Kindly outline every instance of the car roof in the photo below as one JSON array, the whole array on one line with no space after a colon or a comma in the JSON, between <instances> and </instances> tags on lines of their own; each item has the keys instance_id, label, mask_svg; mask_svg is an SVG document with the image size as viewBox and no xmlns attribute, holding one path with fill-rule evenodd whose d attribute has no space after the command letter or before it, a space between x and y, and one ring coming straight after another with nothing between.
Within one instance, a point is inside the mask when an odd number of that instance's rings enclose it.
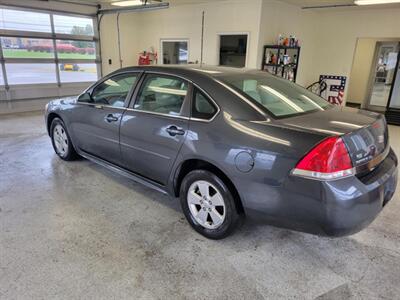
<instances>
[{"instance_id":1,"label":"car roof","mask_svg":"<svg viewBox=\"0 0 400 300\"><path fill-rule=\"evenodd\" d=\"M158 72L167 73L187 78L188 79L194 81L197 79L206 77L211 78L217 78L222 76L247 73L262 72L254 69L240 68L227 67L217 66L211 66L203 64L189 64L187 65L173 65L151 66L142 66L126 67L118 70L112 73L128 72L133 71ZM267 74L267 72L263 72L263 74Z\"/></svg>"}]
</instances>

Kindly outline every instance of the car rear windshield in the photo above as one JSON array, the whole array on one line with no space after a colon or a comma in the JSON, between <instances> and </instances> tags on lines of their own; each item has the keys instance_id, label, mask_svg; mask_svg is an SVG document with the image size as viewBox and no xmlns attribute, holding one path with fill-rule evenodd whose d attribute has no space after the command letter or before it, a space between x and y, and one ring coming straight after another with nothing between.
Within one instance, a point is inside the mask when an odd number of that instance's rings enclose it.
<instances>
[{"instance_id":1,"label":"car rear windshield","mask_svg":"<svg viewBox=\"0 0 400 300\"><path fill-rule=\"evenodd\" d=\"M327 110L333 106L324 99L300 86L289 81L261 72L246 72L246 73L223 75L218 76L218 78L245 96L249 97L263 106L269 113L278 118L282 118L322 110Z\"/></svg>"}]
</instances>

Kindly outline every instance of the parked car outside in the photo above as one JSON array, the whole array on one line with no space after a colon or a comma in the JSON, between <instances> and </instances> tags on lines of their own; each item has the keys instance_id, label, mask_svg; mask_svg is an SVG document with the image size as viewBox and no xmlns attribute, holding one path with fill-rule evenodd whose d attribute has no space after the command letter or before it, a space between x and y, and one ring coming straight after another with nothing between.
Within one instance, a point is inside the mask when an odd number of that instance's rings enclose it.
<instances>
[{"instance_id":1,"label":"parked car outside","mask_svg":"<svg viewBox=\"0 0 400 300\"><path fill-rule=\"evenodd\" d=\"M340 236L355 233L370 224L393 196L397 181L397 159L389 144L388 128L383 115L351 108L334 106L318 96L293 83L260 71L198 66L182 67L130 67L113 72L90 87L79 96L51 101L46 108L46 125L55 151L61 159L68 161L81 156L120 173L161 192L179 198L186 218L194 229L208 238L218 239L228 236L244 218L261 218L276 225L318 234Z\"/></svg>"},{"instance_id":2,"label":"parked car outside","mask_svg":"<svg viewBox=\"0 0 400 300\"><path fill-rule=\"evenodd\" d=\"M78 64L68 63L61 63L60 66L60 70L63 71L79 71L79 69L80 69Z\"/></svg>"}]
</instances>

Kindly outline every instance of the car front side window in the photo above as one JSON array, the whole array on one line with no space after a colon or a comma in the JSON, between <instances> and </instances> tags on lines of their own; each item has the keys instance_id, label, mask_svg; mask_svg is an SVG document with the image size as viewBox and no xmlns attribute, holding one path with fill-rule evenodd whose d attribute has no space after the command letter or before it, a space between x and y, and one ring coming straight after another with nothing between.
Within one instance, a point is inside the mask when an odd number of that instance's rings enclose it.
<instances>
[{"instance_id":1,"label":"car front side window","mask_svg":"<svg viewBox=\"0 0 400 300\"><path fill-rule=\"evenodd\" d=\"M187 94L188 87L188 83L182 79L164 75L150 75L145 80L143 84L134 107L137 111L138 110L176 116L181 115L181 110Z\"/></svg>"},{"instance_id":2,"label":"car front side window","mask_svg":"<svg viewBox=\"0 0 400 300\"><path fill-rule=\"evenodd\" d=\"M93 89L91 96L92 103L99 105L106 105L116 107L123 107L126 98L129 92L136 82L139 75L131 73L121 74L107 79Z\"/></svg>"}]
</instances>

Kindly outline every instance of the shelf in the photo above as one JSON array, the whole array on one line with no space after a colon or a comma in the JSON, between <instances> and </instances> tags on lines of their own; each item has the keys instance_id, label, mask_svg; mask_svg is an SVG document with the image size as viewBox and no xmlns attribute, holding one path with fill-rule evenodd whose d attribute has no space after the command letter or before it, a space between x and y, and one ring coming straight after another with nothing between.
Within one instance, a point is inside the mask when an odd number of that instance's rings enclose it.
<instances>
[{"instance_id":1,"label":"shelf","mask_svg":"<svg viewBox=\"0 0 400 300\"><path fill-rule=\"evenodd\" d=\"M300 55L301 48L298 46L269 45L268 45L263 45L263 55L262 59L261 70L265 71L284 78L291 78L292 81L296 82L298 66ZM296 60L296 63L292 62L287 64L279 63L280 64L274 63L265 63L267 60L267 51L268 51L278 58L281 58L281 62L286 61L282 59L282 55L289 56L291 61Z\"/></svg>"},{"instance_id":2,"label":"shelf","mask_svg":"<svg viewBox=\"0 0 400 300\"><path fill-rule=\"evenodd\" d=\"M275 64L267 63L269 64L264 63L264 66L271 67L288 67L297 68L297 64L293 63L287 64Z\"/></svg>"},{"instance_id":3,"label":"shelf","mask_svg":"<svg viewBox=\"0 0 400 300\"><path fill-rule=\"evenodd\" d=\"M266 48L273 49L293 49L297 50L301 48L298 46L291 46L275 45L266 45L265 44L264 49Z\"/></svg>"}]
</instances>

